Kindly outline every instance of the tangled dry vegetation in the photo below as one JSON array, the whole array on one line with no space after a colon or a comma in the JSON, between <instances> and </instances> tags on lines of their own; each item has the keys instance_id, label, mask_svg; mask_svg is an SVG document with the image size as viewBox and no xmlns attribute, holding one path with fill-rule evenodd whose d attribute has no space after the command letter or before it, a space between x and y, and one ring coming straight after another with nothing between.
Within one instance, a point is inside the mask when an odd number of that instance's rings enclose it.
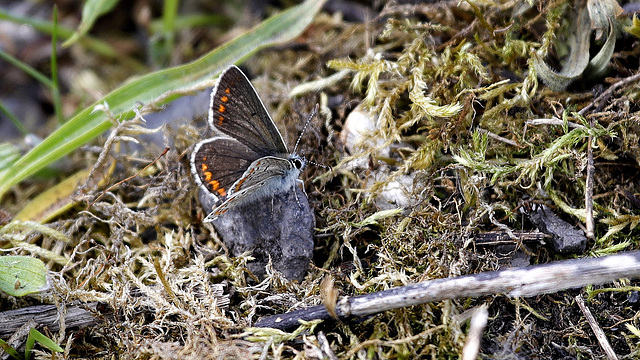
<instances>
[{"instance_id":1,"label":"tangled dry vegetation","mask_svg":"<svg viewBox=\"0 0 640 360\"><path fill-rule=\"evenodd\" d=\"M620 280L607 285L524 298L509 298L501 295L439 302L404 308L349 322L306 324L293 333L247 329L261 317L323 304L323 279L331 277L338 295L360 295L421 281L491 271L510 266L540 264L568 257L596 256L637 249L639 148L638 67L640 24L613 1L573 1L493 3L476 1L413 5L387 4L363 22L347 21L337 14L321 13L295 45L266 50L246 61L258 91L291 145L302 126L298 118L320 102L320 114L303 138L300 153L332 170L312 166L302 175L317 218L316 258L303 282L289 282L270 268L266 279L257 279L244 268L251 254L232 258L212 227L200 222L203 212L197 203L187 157L200 129L192 123L157 130L173 149L141 173L147 162L162 152L161 147L144 146L136 156L113 150L144 132L135 120L118 126L104 150L112 152L98 160L97 152L76 152L72 158L83 164L98 163L82 192L83 205L47 225L61 237L31 233L24 240L63 257L59 262L51 261L53 294L44 300L61 308L99 302L97 324L81 330L64 328L50 335L75 358L259 358L313 358L318 333L323 332L338 358L454 358L460 355L468 335L468 312L484 304L490 313L479 351L484 359L604 358L603 352L573 297L583 294L619 358L638 358L638 280ZM545 204L563 220L587 231L589 216L584 194L591 190L596 228L583 254L558 254L542 244L522 242L523 236L537 231L521 210L532 204ZM18 308L34 301L2 299L3 308ZM499 244L482 242L482 234L507 234ZM347 118L356 114L366 123L344 125ZM113 188L95 201L112 183L139 174ZM590 160L594 163L593 182L587 182ZM295 85L301 85L295 98L288 96ZM29 192L15 193L15 204ZM358 125L371 130L360 135Z\"/></svg>"}]
</instances>

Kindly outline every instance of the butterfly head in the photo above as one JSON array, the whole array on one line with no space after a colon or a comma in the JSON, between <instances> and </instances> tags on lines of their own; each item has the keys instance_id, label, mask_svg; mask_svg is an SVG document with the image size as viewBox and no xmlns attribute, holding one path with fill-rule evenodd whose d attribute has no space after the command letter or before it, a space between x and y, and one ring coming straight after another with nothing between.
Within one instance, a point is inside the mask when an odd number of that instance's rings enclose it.
<instances>
[{"instance_id":1,"label":"butterfly head","mask_svg":"<svg viewBox=\"0 0 640 360\"><path fill-rule=\"evenodd\" d=\"M292 166L299 171L301 171L306 167L307 161L305 158L299 155L295 154L291 154L289 157L289 160Z\"/></svg>"}]
</instances>

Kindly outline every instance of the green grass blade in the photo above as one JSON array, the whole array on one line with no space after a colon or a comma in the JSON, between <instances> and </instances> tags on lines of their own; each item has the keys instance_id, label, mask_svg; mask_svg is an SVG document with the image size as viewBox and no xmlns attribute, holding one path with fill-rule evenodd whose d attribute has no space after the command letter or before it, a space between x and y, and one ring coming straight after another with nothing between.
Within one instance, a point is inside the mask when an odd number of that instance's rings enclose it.
<instances>
[{"instance_id":1,"label":"green grass blade","mask_svg":"<svg viewBox=\"0 0 640 360\"><path fill-rule=\"evenodd\" d=\"M24 359L18 352L5 341L1 339L0 340L0 347L8 354L15 359L20 360Z\"/></svg>"},{"instance_id":2,"label":"green grass blade","mask_svg":"<svg viewBox=\"0 0 640 360\"><path fill-rule=\"evenodd\" d=\"M150 45L151 61L155 64L168 64L174 50L175 38L175 23L178 11L179 0L164 0L163 4L162 23L162 29L152 37Z\"/></svg>"},{"instance_id":3,"label":"green grass blade","mask_svg":"<svg viewBox=\"0 0 640 360\"><path fill-rule=\"evenodd\" d=\"M34 328L32 328L29 332L29 336L42 345L52 351L57 352L63 352L64 350L59 345L49 338Z\"/></svg>"},{"instance_id":4,"label":"green grass blade","mask_svg":"<svg viewBox=\"0 0 640 360\"><path fill-rule=\"evenodd\" d=\"M12 144L7 142L8 143L0 143L0 172L1 172L9 168L20 156L20 152L19 148Z\"/></svg>"},{"instance_id":5,"label":"green grass blade","mask_svg":"<svg viewBox=\"0 0 640 360\"><path fill-rule=\"evenodd\" d=\"M58 23L58 15L57 6L54 5L53 14L53 22L54 28L52 34L52 45L51 64L52 90L54 110L59 123L64 123L64 118L62 114L62 105L59 87L58 77L57 56Z\"/></svg>"},{"instance_id":6,"label":"green grass blade","mask_svg":"<svg viewBox=\"0 0 640 360\"><path fill-rule=\"evenodd\" d=\"M7 117L23 136L28 134L29 133L28 129L24 126L20 120L1 100L0 103L0 113L2 113Z\"/></svg>"},{"instance_id":7,"label":"green grass blade","mask_svg":"<svg viewBox=\"0 0 640 360\"><path fill-rule=\"evenodd\" d=\"M226 17L219 14L190 14L176 17L173 27L175 31L181 30L187 28L210 26L214 24L228 24L229 20ZM163 31L164 27L164 19L157 19L150 22L150 33L157 33Z\"/></svg>"},{"instance_id":8,"label":"green grass blade","mask_svg":"<svg viewBox=\"0 0 640 360\"><path fill-rule=\"evenodd\" d=\"M50 79L38 71L34 68L9 54L0 50L0 57L12 65L18 68L46 86L52 91L55 111L57 117L61 124L63 121L61 110L61 102L57 80L57 68L55 43L57 42L55 34L53 37L52 56L51 66L52 68L54 80ZM4 108L2 112L5 112Z\"/></svg>"},{"instance_id":9,"label":"green grass blade","mask_svg":"<svg viewBox=\"0 0 640 360\"><path fill-rule=\"evenodd\" d=\"M0 51L0 57L6 61L10 64L18 68L26 73L49 88L53 88L53 82L47 77L29 65L23 62L9 54L3 51Z\"/></svg>"},{"instance_id":10,"label":"green grass blade","mask_svg":"<svg viewBox=\"0 0 640 360\"><path fill-rule=\"evenodd\" d=\"M146 66L128 56L123 56L122 53L117 51L106 42L93 38L89 35L85 35L77 42L84 47L106 57L118 60L134 69L141 71L146 70ZM5 20L13 22L17 24L28 25L43 33L53 35L54 31L54 27L53 23L33 18L15 16L7 12L0 8L0 20ZM62 39L68 39L74 34L74 30L63 26L58 26L56 33Z\"/></svg>"},{"instance_id":11,"label":"green grass blade","mask_svg":"<svg viewBox=\"0 0 640 360\"><path fill-rule=\"evenodd\" d=\"M25 360L31 360L32 358L31 352L35 344L35 340L32 336L28 336L25 345Z\"/></svg>"},{"instance_id":12,"label":"green grass blade","mask_svg":"<svg viewBox=\"0 0 640 360\"><path fill-rule=\"evenodd\" d=\"M91 28L97 19L104 14L112 10L117 4L119 0L87 0L83 6L82 17L81 23L79 25L77 31L62 45L66 47L71 45L87 33Z\"/></svg>"},{"instance_id":13,"label":"green grass blade","mask_svg":"<svg viewBox=\"0 0 640 360\"><path fill-rule=\"evenodd\" d=\"M314 16L320 9L324 1L308 0L302 4L292 7L269 18L250 31L224 44L191 63L151 73L132 80L108 94L94 104L86 108L70 119L41 143L15 162L7 171L0 174L0 198L13 186L107 130L113 125L102 111L93 111L96 106L106 103L111 113L119 120L133 117L133 110L138 102L145 104L160 103L170 97L203 88L210 84L213 77L232 63L240 62L263 47L291 40L302 32L311 22Z\"/></svg>"},{"instance_id":14,"label":"green grass blade","mask_svg":"<svg viewBox=\"0 0 640 360\"><path fill-rule=\"evenodd\" d=\"M164 3L162 21L163 19L163 28L164 36L167 37L167 43L172 46L167 47L171 50L173 47L173 43L175 28L175 23L177 16L179 1L177 0L165 0Z\"/></svg>"}]
</instances>

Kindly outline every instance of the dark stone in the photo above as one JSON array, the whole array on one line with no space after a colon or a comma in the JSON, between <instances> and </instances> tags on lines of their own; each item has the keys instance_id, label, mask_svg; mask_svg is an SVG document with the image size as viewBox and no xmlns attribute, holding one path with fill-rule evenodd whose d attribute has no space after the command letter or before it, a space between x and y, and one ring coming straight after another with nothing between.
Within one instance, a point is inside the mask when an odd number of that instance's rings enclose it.
<instances>
[{"instance_id":1,"label":"dark stone","mask_svg":"<svg viewBox=\"0 0 640 360\"><path fill-rule=\"evenodd\" d=\"M587 239L583 232L577 229L570 224L558 217L549 207L542 205L528 214L531 221L542 232L551 235L550 243L554 251L558 253L582 253L586 250Z\"/></svg>"},{"instance_id":2,"label":"dark stone","mask_svg":"<svg viewBox=\"0 0 640 360\"><path fill-rule=\"evenodd\" d=\"M261 278L266 274L265 268L270 258L274 268L280 272L289 280L302 280L313 255L313 234L315 223L314 214L303 191L297 186L293 190L280 193L270 198L265 198L232 208L221 216L211 222L234 257L248 251L256 259L248 264L248 268L257 276ZM215 199L208 193L201 190L198 195L206 214L214 207Z\"/></svg>"}]
</instances>

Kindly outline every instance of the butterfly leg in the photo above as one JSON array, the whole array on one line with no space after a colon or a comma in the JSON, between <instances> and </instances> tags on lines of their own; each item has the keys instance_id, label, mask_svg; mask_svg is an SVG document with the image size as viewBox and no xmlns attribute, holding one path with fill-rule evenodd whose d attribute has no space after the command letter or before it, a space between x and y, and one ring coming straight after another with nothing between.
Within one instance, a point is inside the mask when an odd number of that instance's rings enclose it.
<instances>
[{"instance_id":1,"label":"butterfly leg","mask_svg":"<svg viewBox=\"0 0 640 360\"><path fill-rule=\"evenodd\" d=\"M296 179L296 182L300 184L304 194L306 195L304 196L308 196L305 189L304 184L304 182L300 179ZM293 189L296 200L300 209L302 206L297 195L297 190L296 192L295 187L294 185Z\"/></svg>"},{"instance_id":2,"label":"butterfly leg","mask_svg":"<svg viewBox=\"0 0 640 360\"><path fill-rule=\"evenodd\" d=\"M292 187L292 191L293 190L296 201L300 209L301 207L302 209L302 206L297 195L297 191L296 191L295 187Z\"/></svg>"},{"instance_id":3,"label":"butterfly leg","mask_svg":"<svg viewBox=\"0 0 640 360\"><path fill-rule=\"evenodd\" d=\"M307 196L309 195L307 194L305 189L303 180L299 179L296 179L296 182L300 184L303 191L306 197Z\"/></svg>"}]
</instances>

